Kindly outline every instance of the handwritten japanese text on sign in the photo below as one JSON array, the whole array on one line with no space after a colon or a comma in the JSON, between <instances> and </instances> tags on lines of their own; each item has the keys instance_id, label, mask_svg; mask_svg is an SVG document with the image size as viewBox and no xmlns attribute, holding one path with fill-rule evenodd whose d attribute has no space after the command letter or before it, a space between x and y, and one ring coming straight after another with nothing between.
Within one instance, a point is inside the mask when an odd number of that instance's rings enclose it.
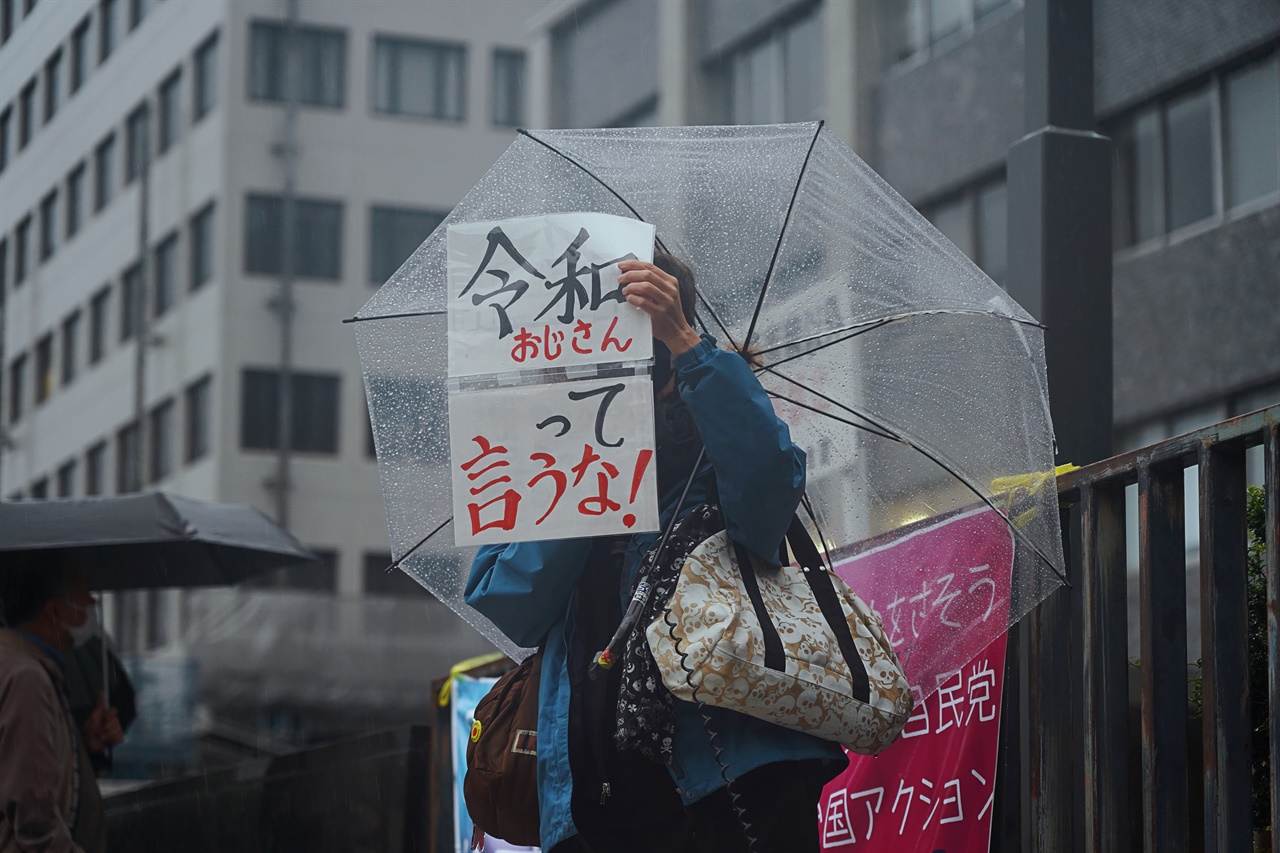
<instances>
[{"instance_id":1,"label":"handwritten japanese text on sign","mask_svg":"<svg viewBox=\"0 0 1280 853\"><path fill-rule=\"evenodd\" d=\"M655 529L658 525L653 439L652 387L647 375L467 392L450 395L450 434L454 489L455 540L459 545L604 535Z\"/></svg>"},{"instance_id":2,"label":"handwritten japanese text on sign","mask_svg":"<svg viewBox=\"0 0 1280 853\"><path fill-rule=\"evenodd\" d=\"M964 853L988 849L994 798L1006 636L1003 632L956 670L932 674L935 685L912 684L919 700L899 741L874 758L850 754L850 767L826 786L819 808L823 851L938 851ZM881 594L876 606L889 632L909 633L925 642L951 642L954 618L961 612L1006 624L1013 545L1008 525L994 510L963 514L925 528L895 542L836 564L835 571L870 602L891 565L918 565L932 594L918 600ZM885 602L899 601L897 620L888 612Z\"/></svg>"},{"instance_id":3,"label":"handwritten japanese text on sign","mask_svg":"<svg viewBox=\"0 0 1280 853\"><path fill-rule=\"evenodd\" d=\"M626 259L652 260L654 227L637 220L597 213L572 213L453 225L447 231L449 295L449 373L456 376L647 359L652 356L650 321L643 311L627 303L619 288L617 263Z\"/></svg>"}]
</instances>

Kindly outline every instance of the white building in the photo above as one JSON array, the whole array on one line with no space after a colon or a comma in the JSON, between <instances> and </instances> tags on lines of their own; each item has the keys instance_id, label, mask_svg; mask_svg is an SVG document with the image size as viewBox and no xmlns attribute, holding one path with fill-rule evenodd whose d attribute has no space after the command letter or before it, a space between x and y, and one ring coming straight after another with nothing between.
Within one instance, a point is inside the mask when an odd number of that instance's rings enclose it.
<instances>
[{"instance_id":1,"label":"white building","mask_svg":"<svg viewBox=\"0 0 1280 853\"><path fill-rule=\"evenodd\" d=\"M415 595L407 576L387 573L387 536L354 337L343 325L504 150L525 118L525 25L542 0L396 2L392 0L0 0L0 290L3 294L3 403L0 424L0 496L9 499L113 494L145 488L258 506L324 557L326 566L269 581L280 590L187 596L174 592L129 594L109 608L108 621L126 651L177 645L193 620L297 606L283 631L349 636L355 643L398 628L355 607L363 593ZM421 689L462 653L485 650L483 640L424 594L394 604L414 608L404 625L430 623L438 656L411 662ZM277 405L282 359L292 372L291 441L282 461ZM286 347L280 296L292 289L294 312ZM322 680L325 660L308 661L305 645L295 650ZM128 310L145 291L140 314Z\"/></svg>"}]
</instances>

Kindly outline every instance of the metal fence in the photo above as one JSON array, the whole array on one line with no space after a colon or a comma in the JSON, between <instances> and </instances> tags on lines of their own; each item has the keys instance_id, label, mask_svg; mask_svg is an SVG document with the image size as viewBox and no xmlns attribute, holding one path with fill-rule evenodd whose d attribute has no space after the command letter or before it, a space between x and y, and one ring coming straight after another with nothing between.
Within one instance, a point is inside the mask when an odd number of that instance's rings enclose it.
<instances>
[{"instance_id":1,"label":"metal fence","mask_svg":"<svg viewBox=\"0 0 1280 853\"><path fill-rule=\"evenodd\" d=\"M1277 623L1280 574L1280 408L1275 406L1084 467L1059 477L1058 484L1071 588L1062 588L1042 604L1010 636L1000 774L992 849L1002 851L1145 851L1159 853L1198 850L1232 853L1254 849L1252 728L1269 719L1270 824L1280 817L1280 790L1275 777L1280 764L1280 627ZM1266 702L1250 694L1246 570L1246 450L1262 445L1265 491ZM1184 541L1184 469L1198 465L1200 668L1189 672L1187 646L1187 554ZM1125 488L1137 484L1138 601L1128 604ZM1127 657L1127 626L1135 609L1141 626L1138 660ZM1189 698L1189 676L1202 680L1199 721ZM1266 849L1280 853L1280 835L1273 834Z\"/></svg>"}]
</instances>

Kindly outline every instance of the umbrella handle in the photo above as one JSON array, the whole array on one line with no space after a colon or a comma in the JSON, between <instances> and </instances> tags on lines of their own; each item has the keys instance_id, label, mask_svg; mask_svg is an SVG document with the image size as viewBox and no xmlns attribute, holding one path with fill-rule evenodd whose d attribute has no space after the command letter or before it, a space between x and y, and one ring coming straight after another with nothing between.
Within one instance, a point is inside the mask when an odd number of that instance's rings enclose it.
<instances>
[{"instance_id":1,"label":"umbrella handle","mask_svg":"<svg viewBox=\"0 0 1280 853\"><path fill-rule=\"evenodd\" d=\"M98 622L102 652L102 660L103 692L105 705L110 708L110 671L109 656L105 623L105 605L100 595L97 605L98 609Z\"/></svg>"}]
</instances>

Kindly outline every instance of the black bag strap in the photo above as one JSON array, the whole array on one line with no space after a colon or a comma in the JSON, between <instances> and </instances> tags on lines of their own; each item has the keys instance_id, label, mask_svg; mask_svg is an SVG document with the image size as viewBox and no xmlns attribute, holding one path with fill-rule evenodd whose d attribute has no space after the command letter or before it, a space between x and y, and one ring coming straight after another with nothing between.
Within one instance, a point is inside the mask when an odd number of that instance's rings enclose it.
<instances>
[{"instance_id":1,"label":"black bag strap","mask_svg":"<svg viewBox=\"0 0 1280 853\"><path fill-rule=\"evenodd\" d=\"M781 552L785 562L786 556L785 544L789 544L818 605L836 640L851 677L853 697L865 703L870 701L870 683L865 664L857 648L837 592L813 541L798 515L792 518ZM764 666L775 671L784 671L785 665L783 645L780 636L764 603L756 575L758 562L744 546L734 541L733 545L744 587L761 628L764 642Z\"/></svg>"},{"instance_id":2,"label":"black bag strap","mask_svg":"<svg viewBox=\"0 0 1280 853\"><path fill-rule=\"evenodd\" d=\"M756 575L755 564L750 554L744 546L730 539L734 548L743 584L762 631L764 643L764 667L780 672L785 671L785 661L783 645L780 636L764 603Z\"/></svg>"}]
</instances>

